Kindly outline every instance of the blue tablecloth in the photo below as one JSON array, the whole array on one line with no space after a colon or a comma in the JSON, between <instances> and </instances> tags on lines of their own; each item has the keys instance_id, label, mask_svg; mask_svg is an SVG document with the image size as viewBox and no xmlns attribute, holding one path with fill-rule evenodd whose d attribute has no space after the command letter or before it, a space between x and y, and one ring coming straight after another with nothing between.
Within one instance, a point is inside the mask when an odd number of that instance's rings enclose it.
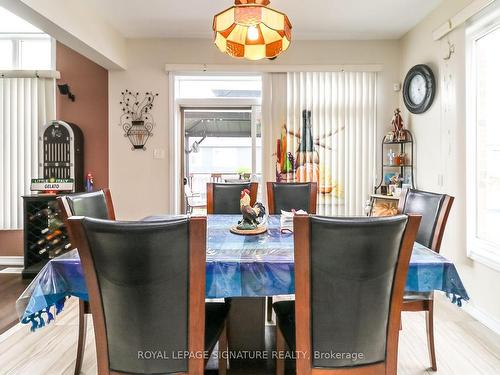
<instances>
[{"instance_id":1,"label":"blue tablecloth","mask_svg":"<svg viewBox=\"0 0 500 375\"><path fill-rule=\"evenodd\" d=\"M279 216L269 216L267 233L256 236L241 236L230 233L229 229L241 217L234 215L209 215L208 221L206 280L206 298L267 296L293 294L294 286L293 233L281 233L279 226ZM56 315L61 310L67 297L72 296L87 300L88 296L78 252L74 250L52 260L44 267L17 301L16 306L21 322L32 324L32 330L45 325L46 319L49 323L54 317L50 307L55 306ZM419 244L415 243L410 263L405 291L426 292L437 290L447 293L456 304L461 305L461 301L469 298L455 267L451 261ZM152 216L144 220L159 220L166 216Z\"/></svg>"}]
</instances>

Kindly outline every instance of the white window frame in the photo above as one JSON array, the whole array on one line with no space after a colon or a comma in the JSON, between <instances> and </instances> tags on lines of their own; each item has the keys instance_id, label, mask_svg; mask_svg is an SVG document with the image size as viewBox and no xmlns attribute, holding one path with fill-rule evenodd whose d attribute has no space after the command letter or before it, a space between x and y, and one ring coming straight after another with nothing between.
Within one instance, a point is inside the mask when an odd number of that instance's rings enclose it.
<instances>
[{"instance_id":1,"label":"white window frame","mask_svg":"<svg viewBox=\"0 0 500 375\"><path fill-rule=\"evenodd\" d=\"M500 245L477 237L477 86L476 73L477 69L476 60L476 42L486 35L500 28L500 8L487 14L476 20L467 28L466 37L466 54L467 58L466 67L466 106L467 110L466 131L466 192L467 220L466 224L467 228L467 253L468 257L493 269L500 271Z\"/></svg>"},{"instance_id":2,"label":"white window frame","mask_svg":"<svg viewBox=\"0 0 500 375\"><path fill-rule=\"evenodd\" d=\"M55 70L56 62L56 40L47 34L41 33L0 33L0 40L8 40L12 41L13 47L12 66L11 70L20 70L20 43L24 40L45 40L50 39L51 45L51 66L47 69L43 70Z\"/></svg>"}]
</instances>

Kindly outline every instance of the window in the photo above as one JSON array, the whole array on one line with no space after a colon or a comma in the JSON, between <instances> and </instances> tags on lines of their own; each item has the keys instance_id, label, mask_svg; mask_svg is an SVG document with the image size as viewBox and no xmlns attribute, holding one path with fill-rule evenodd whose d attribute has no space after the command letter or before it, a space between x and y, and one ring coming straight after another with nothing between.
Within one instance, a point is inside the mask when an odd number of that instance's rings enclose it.
<instances>
[{"instance_id":1,"label":"window","mask_svg":"<svg viewBox=\"0 0 500 375\"><path fill-rule=\"evenodd\" d=\"M244 76L219 76L207 75L203 76L200 75L196 76L178 76L176 80L176 97L187 99L228 98L238 99L253 98L260 99L261 95L261 77L252 75Z\"/></svg>"},{"instance_id":2,"label":"window","mask_svg":"<svg viewBox=\"0 0 500 375\"><path fill-rule=\"evenodd\" d=\"M21 195L30 194L30 179L38 177L38 127L55 118L55 81L51 74L18 73L17 70L53 70L53 42L49 36L20 18L0 7L0 70L14 70L0 76L0 139L2 146L0 153L0 230L21 229L23 220Z\"/></svg>"},{"instance_id":3,"label":"window","mask_svg":"<svg viewBox=\"0 0 500 375\"><path fill-rule=\"evenodd\" d=\"M15 15L0 7L0 70L48 70L53 69L53 42L50 36Z\"/></svg>"},{"instance_id":4,"label":"window","mask_svg":"<svg viewBox=\"0 0 500 375\"><path fill-rule=\"evenodd\" d=\"M468 44L468 75L467 98L468 104L467 139L467 229L468 235L467 243L469 256L496 269L500 269L500 212L500 148L500 123L498 119L498 87L500 87L500 32L500 17L490 14L488 18L481 19L469 28L467 40Z\"/></svg>"}]
</instances>

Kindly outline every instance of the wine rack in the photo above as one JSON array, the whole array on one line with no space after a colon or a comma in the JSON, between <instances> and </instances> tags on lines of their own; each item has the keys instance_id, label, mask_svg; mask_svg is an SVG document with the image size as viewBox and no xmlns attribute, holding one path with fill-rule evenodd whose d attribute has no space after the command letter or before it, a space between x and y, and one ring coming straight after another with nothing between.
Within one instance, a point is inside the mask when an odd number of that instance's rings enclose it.
<instances>
[{"instance_id":1,"label":"wine rack","mask_svg":"<svg viewBox=\"0 0 500 375\"><path fill-rule=\"evenodd\" d=\"M24 220L24 269L22 274L23 278L33 278L49 260L70 250L71 245L69 241L66 229L63 222L60 217L58 203L56 199L57 196L52 194L37 194L39 195L23 196Z\"/></svg>"}]
</instances>

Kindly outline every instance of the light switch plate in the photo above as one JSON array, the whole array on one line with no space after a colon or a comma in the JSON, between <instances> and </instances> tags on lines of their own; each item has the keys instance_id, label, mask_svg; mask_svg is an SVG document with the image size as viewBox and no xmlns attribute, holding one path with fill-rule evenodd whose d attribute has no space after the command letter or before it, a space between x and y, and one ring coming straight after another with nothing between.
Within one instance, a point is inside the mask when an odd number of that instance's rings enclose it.
<instances>
[{"instance_id":1,"label":"light switch plate","mask_svg":"<svg viewBox=\"0 0 500 375\"><path fill-rule=\"evenodd\" d=\"M153 150L153 158L156 159L164 159L165 157L165 150L162 148L157 148Z\"/></svg>"}]
</instances>

